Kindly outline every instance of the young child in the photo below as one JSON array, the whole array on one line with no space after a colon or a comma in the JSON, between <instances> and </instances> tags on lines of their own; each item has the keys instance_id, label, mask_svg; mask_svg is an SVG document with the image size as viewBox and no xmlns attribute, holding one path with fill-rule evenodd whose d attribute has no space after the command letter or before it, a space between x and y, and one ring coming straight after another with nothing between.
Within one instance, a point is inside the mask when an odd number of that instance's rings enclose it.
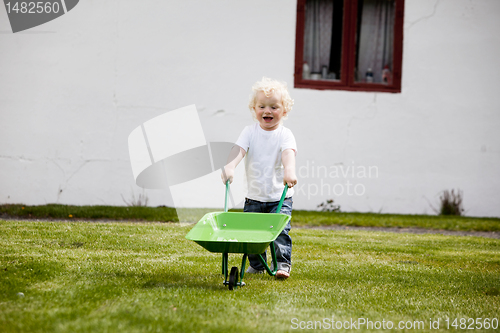
<instances>
[{"instance_id":1,"label":"young child","mask_svg":"<svg viewBox=\"0 0 500 333\"><path fill-rule=\"evenodd\" d=\"M289 95L286 84L265 77L251 88L253 92L250 99L249 108L257 123L245 127L231 151L230 156L221 176L224 183L228 180L232 182L235 168L245 156L245 164L248 188L248 192L244 207L245 212L275 213L286 183L289 188L280 212L291 216L293 188L297 183L295 168L295 157L297 149L295 139L291 131L282 125L282 121L286 119L293 106L293 101ZM277 259L277 278L286 278L290 277L292 241L289 232L291 228L290 221L274 242ZM250 266L246 273L261 273L265 270L256 255L249 255ZM262 257L266 258L265 252Z\"/></svg>"}]
</instances>

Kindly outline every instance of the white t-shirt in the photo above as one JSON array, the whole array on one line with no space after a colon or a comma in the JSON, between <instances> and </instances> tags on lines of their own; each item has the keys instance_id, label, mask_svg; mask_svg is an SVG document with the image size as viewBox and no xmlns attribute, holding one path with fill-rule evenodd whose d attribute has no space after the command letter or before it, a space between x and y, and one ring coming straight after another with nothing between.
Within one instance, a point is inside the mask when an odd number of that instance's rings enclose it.
<instances>
[{"instance_id":1,"label":"white t-shirt","mask_svg":"<svg viewBox=\"0 0 500 333\"><path fill-rule=\"evenodd\" d=\"M262 129L258 123L244 127L244 129L235 143L246 151L245 160L248 193L247 198L263 202L271 202L280 200L284 187L283 183L284 169L281 158L283 150L290 149L297 151L295 138L290 130L281 125L275 131L267 131ZM288 190L286 197L291 197L294 193L293 188Z\"/></svg>"}]
</instances>

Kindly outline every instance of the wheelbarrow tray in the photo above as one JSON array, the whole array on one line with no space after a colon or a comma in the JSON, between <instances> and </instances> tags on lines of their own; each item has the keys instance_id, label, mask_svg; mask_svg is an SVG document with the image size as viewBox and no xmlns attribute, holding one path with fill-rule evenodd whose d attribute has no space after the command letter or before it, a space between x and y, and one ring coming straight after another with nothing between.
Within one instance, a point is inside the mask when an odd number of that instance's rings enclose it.
<instances>
[{"instance_id":1,"label":"wheelbarrow tray","mask_svg":"<svg viewBox=\"0 0 500 333\"><path fill-rule=\"evenodd\" d=\"M291 217L285 214L246 213L236 212L215 212L204 215L202 218L191 230L185 237L197 243L210 252L231 253L260 254L264 252L271 242L275 240L286 226Z\"/></svg>"}]
</instances>

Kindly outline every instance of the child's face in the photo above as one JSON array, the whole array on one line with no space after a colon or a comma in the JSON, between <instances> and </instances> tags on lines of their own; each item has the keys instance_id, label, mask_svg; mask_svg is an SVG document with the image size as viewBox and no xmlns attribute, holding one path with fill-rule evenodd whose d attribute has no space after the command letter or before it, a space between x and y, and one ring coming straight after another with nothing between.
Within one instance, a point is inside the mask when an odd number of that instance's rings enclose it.
<instances>
[{"instance_id":1,"label":"child's face","mask_svg":"<svg viewBox=\"0 0 500 333\"><path fill-rule=\"evenodd\" d=\"M281 119L286 115L286 113L282 104L281 94L277 92L268 97L260 90L256 95L255 107L254 108L256 116L261 128L265 130L270 131L277 129L281 123Z\"/></svg>"}]
</instances>

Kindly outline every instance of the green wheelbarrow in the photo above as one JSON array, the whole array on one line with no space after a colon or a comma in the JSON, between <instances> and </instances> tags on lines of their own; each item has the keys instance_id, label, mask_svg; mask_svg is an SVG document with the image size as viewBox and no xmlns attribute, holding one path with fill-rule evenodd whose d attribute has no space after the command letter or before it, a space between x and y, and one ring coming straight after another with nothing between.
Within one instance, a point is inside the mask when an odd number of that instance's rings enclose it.
<instances>
[{"instance_id":1,"label":"green wheelbarrow","mask_svg":"<svg viewBox=\"0 0 500 333\"><path fill-rule=\"evenodd\" d=\"M188 240L194 241L210 252L222 253L222 273L224 277L223 284L228 286L229 290L246 285L243 281L247 254L256 254L269 275L274 276L277 270L276 252L274 242L292 217L285 214L280 214L228 212L228 201L229 181L226 185L225 207L224 212L216 212L205 214L186 236ZM238 267L232 267L228 273L228 253L243 253L243 257L240 272L238 275ZM273 264L273 270L269 267L261 254L266 250L269 245ZM276 212L280 212L288 189L286 184Z\"/></svg>"}]
</instances>

